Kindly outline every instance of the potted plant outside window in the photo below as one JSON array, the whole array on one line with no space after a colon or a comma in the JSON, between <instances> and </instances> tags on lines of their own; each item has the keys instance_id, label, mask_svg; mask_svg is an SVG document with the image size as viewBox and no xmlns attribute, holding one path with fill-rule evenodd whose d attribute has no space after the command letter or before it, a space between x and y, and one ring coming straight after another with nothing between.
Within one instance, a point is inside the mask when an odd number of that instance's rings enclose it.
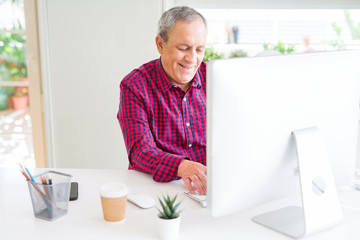
<instances>
[{"instance_id":1,"label":"potted plant outside window","mask_svg":"<svg viewBox=\"0 0 360 240\"><path fill-rule=\"evenodd\" d=\"M8 32L6 33L0 34L0 80L5 81L20 81L24 82L28 81L27 74L27 69L25 57L25 34L12 33ZM24 86L15 87L13 86L8 86L2 87L3 91L1 100L0 99L3 110L6 109L5 106L8 101L8 107L18 110L18 106L22 109L28 106L28 88L25 83ZM19 30L23 29L20 23L12 28L15 30ZM22 104L18 104L18 102L22 102ZM14 107L15 104L17 107Z\"/></svg>"},{"instance_id":2,"label":"potted plant outside window","mask_svg":"<svg viewBox=\"0 0 360 240\"><path fill-rule=\"evenodd\" d=\"M25 109L28 105L29 104L28 97L28 87L27 87L20 86L15 88L14 94L10 99L11 103L11 107L15 110Z\"/></svg>"}]
</instances>

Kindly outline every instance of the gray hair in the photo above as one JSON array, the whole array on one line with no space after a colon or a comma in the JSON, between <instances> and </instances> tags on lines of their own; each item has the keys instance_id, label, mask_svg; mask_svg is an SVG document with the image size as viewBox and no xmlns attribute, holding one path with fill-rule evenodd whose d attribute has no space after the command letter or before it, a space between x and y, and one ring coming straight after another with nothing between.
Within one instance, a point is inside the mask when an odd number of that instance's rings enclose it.
<instances>
[{"instance_id":1,"label":"gray hair","mask_svg":"<svg viewBox=\"0 0 360 240\"><path fill-rule=\"evenodd\" d=\"M189 23L200 18L204 23L206 29L207 25L206 19L199 13L199 12L192 8L185 6L178 6L170 9L163 13L158 23L158 35L162 38L165 43L168 41L168 35L178 21Z\"/></svg>"}]
</instances>

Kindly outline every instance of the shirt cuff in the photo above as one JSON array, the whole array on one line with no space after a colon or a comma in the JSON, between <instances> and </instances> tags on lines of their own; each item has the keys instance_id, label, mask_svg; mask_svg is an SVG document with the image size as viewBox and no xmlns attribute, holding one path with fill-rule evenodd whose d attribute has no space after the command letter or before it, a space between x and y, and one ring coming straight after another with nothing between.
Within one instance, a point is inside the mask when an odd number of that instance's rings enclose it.
<instances>
[{"instance_id":1,"label":"shirt cuff","mask_svg":"<svg viewBox=\"0 0 360 240\"><path fill-rule=\"evenodd\" d=\"M181 178L177 176L177 171L179 166L182 159L191 159L187 156L183 155L179 155L167 153L168 154L165 154L161 161L161 162L157 167L153 175L153 177L154 181L159 182L169 182L173 180L177 180Z\"/></svg>"}]
</instances>

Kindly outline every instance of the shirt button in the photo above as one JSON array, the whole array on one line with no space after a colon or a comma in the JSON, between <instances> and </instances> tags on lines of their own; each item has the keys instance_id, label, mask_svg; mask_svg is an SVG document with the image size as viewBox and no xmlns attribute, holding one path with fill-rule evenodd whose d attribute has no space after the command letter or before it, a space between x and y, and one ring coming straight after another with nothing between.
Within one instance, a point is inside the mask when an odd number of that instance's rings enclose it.
<instances>
[{"instance_id":1,"label":"shirt button","mask_svg":"<svg viewBox=\"0 0 360 240\"><path fill-rule=\"evenodd\" d=\"M186 126L190 126L190 123L186 123Z\"/></svg>"},{"instance_id":2,"label":"shirt button","mask_svg":"<svg viewBox=\"0 0 360 240\"><path fill-rule=\"evenodd\" d=\"M192 147L192 144L189 144L188 146L189 148Z\"/></svg>"},{"instance_id":3,"label":"shirt button","mask_svg":"<svg viewBox=\"0 0 360 240\"><path fill-rule=\"evenodd\" d=\"M183 100L183 101L187 101L187 100L186 96Z\"/></svg>"}]
</instances>

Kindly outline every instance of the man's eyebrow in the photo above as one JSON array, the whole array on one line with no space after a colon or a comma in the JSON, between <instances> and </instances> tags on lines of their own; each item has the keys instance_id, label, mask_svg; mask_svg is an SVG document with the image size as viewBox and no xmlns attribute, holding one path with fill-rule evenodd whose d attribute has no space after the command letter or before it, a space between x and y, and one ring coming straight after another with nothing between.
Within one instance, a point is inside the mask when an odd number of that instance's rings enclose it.
<instances>
[{"instance_id":1,"label":"man's eyebrow","mask_svg":"<svg viewBox=\"0 0 360 240\"><path fill-rule=\"evenodd\" d=\"M178 46L188 47L192 47L190 45L186 44L178 44L175 46L180 47ZM202 45L200 46L196 46L199 48L204 48L206 47Z\"/></svg>"},{"instance_id":2,"label":"man's eyebrow","mask_svg":"<svg viewBox=\"0 0 360 240\"><path fill-rule=\"evenodd\" d=\"M186 44L178 44L175 46L181 46L190 47L190 45Z\"/></svg>"}]
</instances>

